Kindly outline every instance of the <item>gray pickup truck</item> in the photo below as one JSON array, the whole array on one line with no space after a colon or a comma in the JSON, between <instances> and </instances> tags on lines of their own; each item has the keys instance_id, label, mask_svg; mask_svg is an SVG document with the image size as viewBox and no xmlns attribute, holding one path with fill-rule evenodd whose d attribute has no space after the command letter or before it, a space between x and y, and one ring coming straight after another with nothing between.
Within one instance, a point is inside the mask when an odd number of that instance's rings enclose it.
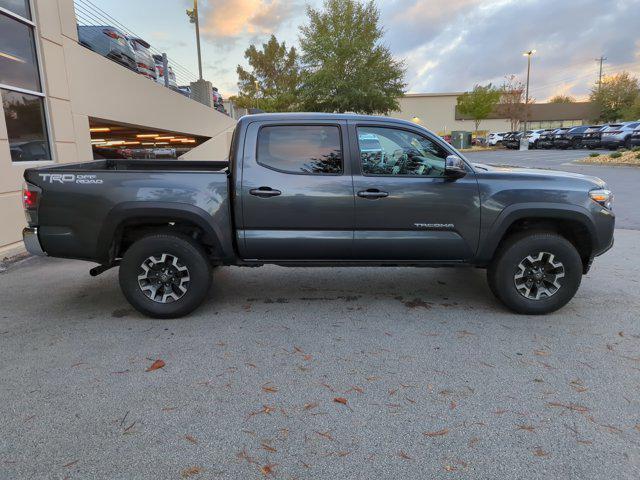
<instances>
[{"instance_id":1,"label":"gray pickup truck","mask_svg":"<svg viewBox=\"0 0 640 480\"><path fill-rule=\"evenodd\" d=\"M594 258L612 247L615 217L612 211L612 194L601 179L570 173L472 164L439 137L416 124L390 118L334 114L266 114L243 117L235 128L228 162L102 160L25 170L24 204L29 226L22 233L27 249L34 254L85 260L99 264L90 271L93 276L119 264L119 281L125 297L137 310L152 317L167 318L187 315L205 300L212 282L212 268L220 265L257 266L272 264L287 266L472 266L487 269L488 284L497 298L513 311L526 314L545 314L564 306L576 292Z\"/></svg>"}]
</instances>

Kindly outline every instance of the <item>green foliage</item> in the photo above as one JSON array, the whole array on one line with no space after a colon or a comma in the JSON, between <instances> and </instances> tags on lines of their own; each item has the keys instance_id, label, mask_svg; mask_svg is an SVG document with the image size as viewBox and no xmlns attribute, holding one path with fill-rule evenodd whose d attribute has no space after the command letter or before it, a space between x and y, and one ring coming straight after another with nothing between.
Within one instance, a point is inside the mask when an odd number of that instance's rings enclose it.
<instances>
[{"instance_id":1,"label":"green foliage","mask_svg":"<svg viewBox=\"0 0 640 480\"><path fill-rule=\"evenodd\" d=\"M622 157L622 153L620 152L614 152L609 155L609 157L614 159Z\"/></svg>"},{"instance_id":2,"label":"green foliage","mask_svg":"<svg viewBox=\"0 0 640 480\"><path fill-rule=\"evenodd\" d=\"M638 159L640 159L640 153L636 154L635 158Z\"/></svg>"},{"instance_id":3,"label":"green foliage","mask_svg":"<svg viewBox=\"0 0 640 480\"><path fill-rule=\"evenodd\" d=\"M253 45L246 49L244 55L252 69L248 72L238 64L237 68L239 93L235 100L238 106L245 108L259 108L265 111L273 112L280 111L295 111L298 107L298 91L300 84L300 70L297 52L294 47L287 49L285 42L279 43L273 34L267 43L263 44L260 51Z\"/></svg>"},{"instance_id":4,"label":"green foliage","mask_svg":"<svg viewBox=\"0 0 640 480\"><path fill-rule=\"evenodd\" d=\"M575 103L575 98L567 95L559 94L551 98L548 102L549 103L558 103L562 104Z\"/></svg>"},{"instance_id":5,"label":"green foliage","mask_svg":"<svg viewBox=\"0 0 640 480\"><path fill-rule=\"evenodd\" d=\"M463 115L469 116L474 120L475 126L475 130L477 133L481 121L487 118L500 100L501 96L501 91L490 84L485 86L475 85L473 91L462 94L457 100L457 107L459 112Z\"/></svg>"},{"instance_id":6,"label":"green foliage","mask_svg":"<svg viewBox=\"0 0 640 480\"><path fill-rule=\"evenodd\" d=\"M631 151L634 152L640 152L640 146L636 146L632 147Z\"/></svg>"},{"instance_id":7,"label":"green foliage","mask_svg":"<svg viewBox=\"0 0 640 480\"><path fill-rule=\"evenodd\" d=\"M605 122L612 122L622 118L630 113L630 111L636 103L640 94L640 90L637 78L631 76L626 71L616 75L604 78L600 86L595 86L592 90L590 96L590 100L596 103L601 111L601 120Z\"/></svg>"},{"instance_id":8,"label":"green foliage","mask_svg":"<svg viewBox=\"0 0 640 480\"><path fill-rule=\"evenodd\" d=\"M300 42L304 72L301 92L301 101L304 108L310 111L333 112L385 113L399 109L398 98L402 96L406 85L404 81L405 68L403 63L394 59L389 50L380 43L384 32L379 24L380 14L373 1L345 0L325 0L322 9L307 8L309 23L300 28Z\"/></svg>"},{"instance_id":9,"label":"green foliage","mask_svg":"<svg viewBox=\"0 0 640 480\"><path fill-rule=\"evenodd\" d=\"M600 156L600 154L595 152L593 152L589 154L589 157L595 157L593 158Z\"/></svg>"},{"instance_id":10,"label":"green foliage","mask_svg":"<svg viewBox=\"0 0 640 480\"><path fill-rule=\"evenodd\" d=\"M640 92L636 97L635 101L631 105L627 107L622 110L622 116L623 120L631 121L632 120L636 120L640 119Z\"/></svg>"}]
</instances>

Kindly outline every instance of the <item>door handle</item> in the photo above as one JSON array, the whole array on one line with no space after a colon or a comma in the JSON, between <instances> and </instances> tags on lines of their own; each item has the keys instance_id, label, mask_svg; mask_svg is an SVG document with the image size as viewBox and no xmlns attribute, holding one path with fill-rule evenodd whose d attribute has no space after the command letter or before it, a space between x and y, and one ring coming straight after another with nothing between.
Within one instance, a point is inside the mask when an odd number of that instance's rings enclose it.
<instances>
[{"instance_id":1,"label":"door handle","mask_svg":"<svg viewBox=\"0 0 640 480\"><path fill-rule=\"evenodd\" d=\"M279 190L273 189L269 187L263 187L265 186L253 189L249 192L251 195L263 198L273 197L281 195L282 192Z\"/></svg>"},{"instance_id":2,"label":"door handle","mask_svg":"<svg viewBox=\"0 0 640 480\"><path fill-rule=\"evenodd\" d=\"M373 199L384 198L389 196L388 192L381 191L377 189L366 189L368 190L361 191L357 193L358 196L362 198L369 199Z\"/></svg>"}]
</instances>

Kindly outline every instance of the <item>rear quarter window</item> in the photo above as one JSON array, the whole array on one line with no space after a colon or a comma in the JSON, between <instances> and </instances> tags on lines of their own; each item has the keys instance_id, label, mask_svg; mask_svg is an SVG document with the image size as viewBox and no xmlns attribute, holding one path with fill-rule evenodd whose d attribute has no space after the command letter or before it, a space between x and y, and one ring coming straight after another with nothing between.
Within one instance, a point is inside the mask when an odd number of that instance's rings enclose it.
<instances>
[{"instance_id":1,"label":"rear quarter window","mask_svg":"<svg viewBox=\"0 0 640 480\"><path fill-rule=\"evenodd\" d=\"M338 175L343 173L343 160L340 131L338 125L315 125L311 126L289 125L282 126L263 126L258 133L257 163L268 168L285 173L315 175Z\"/></svg>"}]
</instances>

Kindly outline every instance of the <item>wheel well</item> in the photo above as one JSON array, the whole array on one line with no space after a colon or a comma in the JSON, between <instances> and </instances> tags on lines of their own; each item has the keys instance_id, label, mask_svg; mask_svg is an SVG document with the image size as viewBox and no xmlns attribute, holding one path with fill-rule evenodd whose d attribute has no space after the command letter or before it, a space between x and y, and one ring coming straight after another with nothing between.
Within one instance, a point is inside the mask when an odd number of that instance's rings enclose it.
<instances>
[{"instance_id":1,"label":"wheel well","mask_svg":"<svg viewBox=\"0 0 640 480\"><path fill-rule=\"evenodd\" d=\"M588 269L591 262L593 246L591 236L587 227L579 221L566 219L527 218L523 218L513 222L504 234L496 250L496 253L505 241L514 235L525 232L542 231L553 232L563 237L572 243L578 252L582 260L584 270Z\"/></svg>"},{"instance_id":2,"label":"wheel well","mask_svg":"<svg viewBox=\"0 0 640 480\"><path fill-rule=\"evenodd\" d=\"M218 247L217 239L207 232L200 226L194 222L187 220L168 217L169 218L139 219L128 219L121 223L115 231L114 238L110 253L110 257L114 259L123 257L127 250L134 242L147 235L160 232L167 233L180 233L186 235L195 240L203 246L208 254L212 258L219 258L220 254Z\"/></svg>"}]
</instances>

